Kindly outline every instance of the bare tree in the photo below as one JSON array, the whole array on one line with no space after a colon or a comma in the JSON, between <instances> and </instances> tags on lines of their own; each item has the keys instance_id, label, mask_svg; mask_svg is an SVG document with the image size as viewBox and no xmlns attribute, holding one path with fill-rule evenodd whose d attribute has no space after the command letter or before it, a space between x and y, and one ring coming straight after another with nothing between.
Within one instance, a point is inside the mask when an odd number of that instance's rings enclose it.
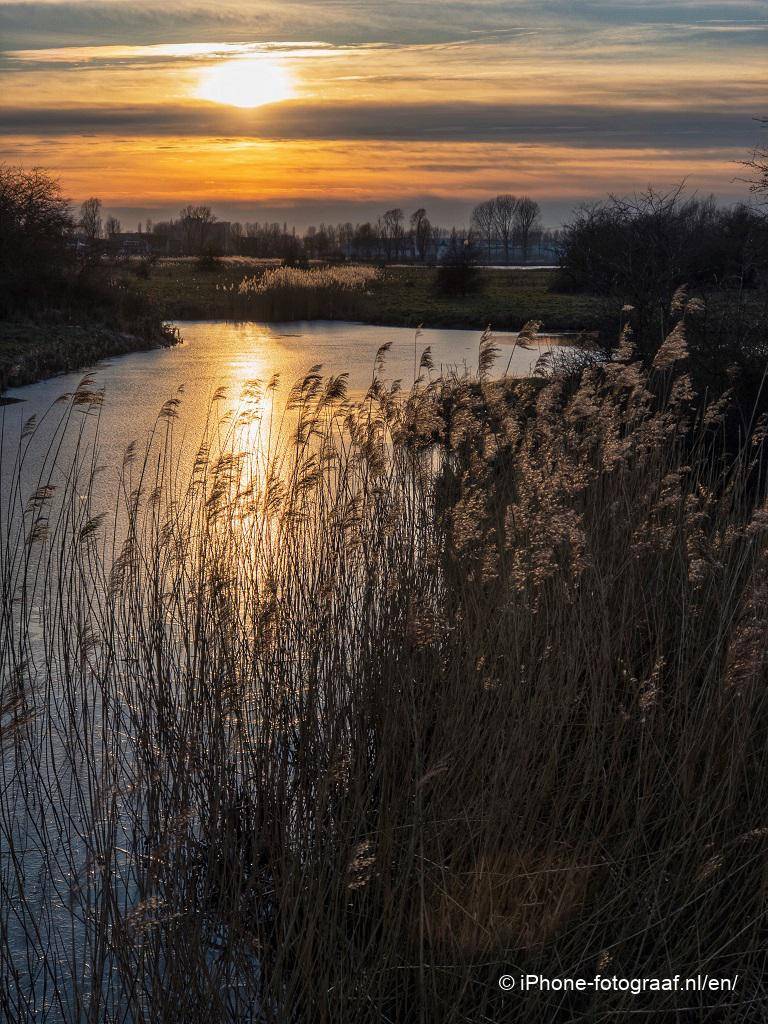
<instances>
[{"instance_id":1,"label":"bare tree","mask_svg":"<svg viewBox=\"0 0 768 1024\"><path fill-rule=\"evenodd\" d=\"M230 226L230 236L233 252L236 254L240 254L242 246L242 241L244 234L243 225L239 222L233 222Z\"/></svg>"},{"instance_id":2,"label":"bare tree","mask_svg":"<svg viewBox=\"0 0 768 1024\"><path fill-rule=\"evenodd\" d=\"M6 315L16 303L23 307L30 302L37 304L44 300L48 289L57 293L62 286L72 260L72 251L69 246L74 225L67 198L63 196L58 180L38 169L26 171L21 168L0 164L0 311L0 315Z\"/></svg>"},{"instance_id":3,"label":"bare tree","mask_svg":"<svg viewBox=\"0 0 768 1024\"><path fill-rule=\"evenodd\" d=\"M404 215L402 209L394 208L385 212L381 219L382 235L386 259L390 260L399 257L405 232L403 225Z\"/></svg>"},{"instance_id":4,"label":"bare tree","mask_svg":"<svg viewBox=\"0 0 768 1024\"><path fill-rule=\"evenodd\" d=\"M510 249L514 228L518 201L516 197L510 194L499 194L494 201L494 217L495 229L503 245L505 263L509 264Z\"/></svg>"},{"instance_id":5,"label":"bare tree","mask_svg":"<svg viewBox=\"0 0 768 1024\"><path fill-rule=\"evenodd\" d=\"M515 231L521 247L523 259L527 259L531 234L539 219L541 210L539 204L528 196L518 198L515 211Z\"/></svg>"},{"instance_id":6,"label":"bare tree","mask_svg":"<svg viewBox=\"0 0 768 1024\"><path fill-rule=\"evenodd\" d=\"M92 244L102 236L101 201L95 197L87 198L81 205L80 210L79 226L87 241Z\"/></svg>"},{"instance_id":7,"label":"bare tree","mask_svg":"<svg viewBox=\"0 0 768 1024\"><path fill-rule=\"evenodd\" d=\"M432 226L424 208L419 208L411 215L411 229L413 234L414 246L417 257L422 263L426 262L429 252L432 235Z\"/></svg>"},{"instance_id":8,"label":"bare tree","mask_svg":"<svg viewBox=\"0 0 768 1024\"><path fill-rule=\"evenodd\" d=\"M339 225L338 232L338 244L344 256L348 258L351 254L352 246L355 230L354 226L350 221Z\"/></svg>"},{"instance_id":9,"label":"bare tree","mask_svg":"<svg viewBox=\"0 0 768 1024\"><path fill-rule=\"evenodd\" d=\"M761 204L768 205L768 146L763 146L755 149L750 160L744 162L744 165L752 171L753 175L748 182L750 190L756 196ZM768 118L762 122L768 128Z\"/></svg>"},{"instance_id":10,"label":"bare tree","mask_svg":"<svg viewBox=\"0 0 768 1024\"><path fill-rule=\"evenodd\" d=\"M471 225L477 236L487 248L487 262L492 263L492 251L496 222L496 200L490 199L477 205L472 212L471 219Z\"/></svg>"},{"instance_id":11,"label":"bare tree","mask_svg":"<svg viewBox=\"0 0 768 1024\"><path fill-rule=\"evenodd\" d=\"M355 226L352 244L353 251L356 256L364 258L371 259L376 256L379 245L379 241L380 235L377 228L368 222Z\"/></svg>"},{"instance_id":12,"label":"bare tree","mask_svg":"<svg viewBox=\"0 0 768 1024\"><path fill-rule=\"evenodd\" d=\"M435 261L437 261L441 247L441 242L444 236L444 230L438 226L434 225L431 231L430 247Z\"/></svg>"},{"instance_id":13,"label":"bare tree","mask_svg":"<svg viewBox=\"0 0 768 1024\"><path fill-rule=\"evenodd\" d=\"M189 205L180 210L179 223L181 227L184 249L188 254L199 255L203 254L207 242L210 236L212 225L216 222L216 217L208 206L195 206Z\"/></svg>"},{"instance_id":14,"label":"bare tree","mask_svg":"<svg viewBox=\"0 0 768 1024\"><path fill-rule=\"evenodd\" d=\"M121 231L121 223L119 219L111 215L106 219L105 226L105 231L107 239L114 241L116 237Z\"/></svg>"}]
</instances>

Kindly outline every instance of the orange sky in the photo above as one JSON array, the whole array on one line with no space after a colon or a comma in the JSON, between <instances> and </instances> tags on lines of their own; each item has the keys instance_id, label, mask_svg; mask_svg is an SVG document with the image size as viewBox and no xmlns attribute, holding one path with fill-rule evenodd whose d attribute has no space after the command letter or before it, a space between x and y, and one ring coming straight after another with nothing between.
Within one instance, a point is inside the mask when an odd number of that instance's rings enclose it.
<instances>
[{"instance_id":1,"label":"orange sky","mask_svg":"<svg viewBox=\"0 0 768 1024\"><path fill-rule=\"evenodd\" d=\"M460 5L433 0L418 5L392 0L386 13L360 21L360 5L344 0L324 5L296 0L235 6L182 3L171 13L147 0L131 5L115 0L6 3L0 11L2 94L0 124L4 160L53 169L75 200L98 193L107 207L147 215L202 200L246 211L292 208L310 215L313 205L363 210L378 203L434 200L460 211L478 199L501 190L530 193L554 208L606 193L687 180L691 186L733 199L745 193L737 163L761 137L754 118L768 112L764 22L758 3L647 3L640 18L637 4L476 0Z\"/></svg>"}]
</instances>

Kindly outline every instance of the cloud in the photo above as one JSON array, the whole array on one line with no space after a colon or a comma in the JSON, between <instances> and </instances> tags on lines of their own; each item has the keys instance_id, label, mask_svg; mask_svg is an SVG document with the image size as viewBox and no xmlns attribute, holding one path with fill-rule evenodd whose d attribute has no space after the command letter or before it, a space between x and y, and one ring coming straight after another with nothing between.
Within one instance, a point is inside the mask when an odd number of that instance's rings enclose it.
<instances>
[{"instance_id":1,"label":"cloud","mask_svg":"<svg viewBox=\"0 0 768 1024\"><path fill-rule=\"evenodd\" d=\"M223 40L250 41L321 39L333 42L352 43L372 41L411 42L454 40L470 34L509 30L509 14L530 9L528 4L480 0L468 3L457 0L392 0L375 4L355 0L246 0L238 4L230 0L217 4L188 0L170 4L156 0L145 0L141 5L125 0L52 1L40 0L4 3L0 9L0 33L7 49L59 45L67 41L82 45L88 43L134 43Z\"/></svg>"},{"instance_id":2,"label":"cloud","mask_svg":"<svg viewBox=\"0 0 768 1024\"><path fill-rule=\"evenodd\" d=\"M283 140L369 140L545 143L594 148L663 148L678 149L749 148L755 142L756 128L752 110L735 107L704 109L640 109L632 107L525 105L470 103L420 103L416 104L350 103L316 105L302 102L287 102L245 111L211 105L57 107L0 110L0 135L26 135L186 136Z\"/></svg>"},{"instance_id":3,"label":"cloud","mask_svg":"<svg viewBox=\"0 0 768 1024\"><path fill-rule=\"evenodd\" d=\"M7 159L47 163L85 194L104 187L124 196L160 195L199 182L232 194L264 195L265 181L276 192L408 194L427 185L454 195L482 190L513 172L526 188L581 195L630 183L689 176L719 187L732 176L731 161L757 143L760 132L753 118L768 111L768 82L765 75L765 0L449 0L29 0L0 3L0 65L5 87L0 119ZM200 76L211 63L276 48L295 80L297 100L247 111L193 102Z\"/></svg>"},{"instance_id":4,"label":"cloud","mask_svg":"<svg viewBox=\"0 0 768 1024\"><path fill-rule=\"evenodd\" d=\"M63 44L216 41L253 41L319 39L346 45L372 41L409 43L503 38L521 28L536 28L559 37L570 32L576 37L588 26L677 26L680 30L759 27L765 24L765 0L604 0L388 0L380 3L360 0L228 0L215 4L192 0L178 0L173 4L160 0L19 0L0 5L0 35L6 49L49 47Z\"/></svg>"}]
</instances>

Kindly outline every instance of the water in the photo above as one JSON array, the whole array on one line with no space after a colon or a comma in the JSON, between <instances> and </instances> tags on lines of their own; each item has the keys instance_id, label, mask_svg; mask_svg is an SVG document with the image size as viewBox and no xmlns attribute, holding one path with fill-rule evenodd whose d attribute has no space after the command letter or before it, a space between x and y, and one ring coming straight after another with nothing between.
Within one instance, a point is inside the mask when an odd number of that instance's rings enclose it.
<instances>
[{"instance_id":1,"label":"water","mask_svg":"<svg viewBox=\"0 0 768 1024\"><path fill-rule=\"evenodd\" d=\"M259 378L265 381L277 372L286 386L303 376L312 365L322 364L324 374L348 372L350 389L361 394L371 382L375 353L382 344L390 343L384 375L388 379L402 379L405 388L411 383L422 351L430 345L435 369L476 368L480 333L475 331L438 329L422 330L417 340L413 329L322 321L271 325L213 321L178 322L184 342L174 348L135 353L100 363L96 368L97 383L105 388L104 434L113 434L124 445L128 439L136 438L150 428L161 405L183 385L186 393L185 405L198 406L201 416L215 390L222 385L234 393L247 381ZM41 415L60 394L73 391L83 374L73 373L8 391L6 398L22 400L5 408L6 421ZM540 351L516 350L509 373L520 376L529 374ZM502 352L498 362L499 373L506 368L515 335L499 333L495 336Z\"/></svg>"},{"instance_id":2,"label":"water","mask_svg":"<svg viewBox=\"0 0 768 1024\"><path fill-rule=\"evenodd\" d=\"M183 393L178 413L177 444L191 453L202 435L213 395L222 386L234 402L245 384L257 378L264 382L279 373L281 385L276 394L275 407L279 408L282 395L313 366L320 364L324 374L349 373L350 396L361 398L371 381L376 353L381 345L389 344L383 375L386 381L400 379L406 390L417 375L421 354L429 345L436 373L451 369L475 371L481 334L477 330L427 329L417 333L413 329L324 321L283 324L235 323L223 321L190 321L176 323L184 342L173 348L134 353L99 363L94 371L96 386L105 389L105 402L100 412L99 457L107 476L102 478L102 492L107 492L129 441L144 446L164 402ZM22 425L33 415L39 422L59 396L73 392L84 374L76 372L6 392L11 402L0 410L3 438L0 477L11 471ZM546 338L533 350L513 349L516 334L500 333L494 335L501 351L495 370L517 376L529 375L539 355L553 344ZM37 436L34 451L43 453L59 415L50 415ZM40 465L32 452L24 475L31 484ZM59 458L65 463L69 444L65 442Z\"/></svg>"}]
</instances>

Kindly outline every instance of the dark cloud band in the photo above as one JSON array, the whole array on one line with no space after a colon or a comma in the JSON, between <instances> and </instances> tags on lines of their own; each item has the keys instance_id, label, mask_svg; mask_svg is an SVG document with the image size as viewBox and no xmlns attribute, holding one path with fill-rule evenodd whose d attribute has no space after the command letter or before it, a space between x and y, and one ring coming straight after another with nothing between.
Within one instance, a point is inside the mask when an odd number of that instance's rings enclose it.
<instances>
[{"instance_id":1,"label":"dark cloud band","mask_svg":"<svg viewBox=\"0 0 768 1024\"><path fill-rule=\"evenodd\" d=\"M675 150L749 148L757 141L758 129L754 117L760 112L742 108L687 110L545 106L455 103L447 104L342 104L318 106L292 102L245 110L212 106L135 106L11 109L0 110L0 133L7 135L45 135L182 136L300 140L351 140L491 142L570 145L587 148L646 148Z\"/></svg>"}]
</instances>

